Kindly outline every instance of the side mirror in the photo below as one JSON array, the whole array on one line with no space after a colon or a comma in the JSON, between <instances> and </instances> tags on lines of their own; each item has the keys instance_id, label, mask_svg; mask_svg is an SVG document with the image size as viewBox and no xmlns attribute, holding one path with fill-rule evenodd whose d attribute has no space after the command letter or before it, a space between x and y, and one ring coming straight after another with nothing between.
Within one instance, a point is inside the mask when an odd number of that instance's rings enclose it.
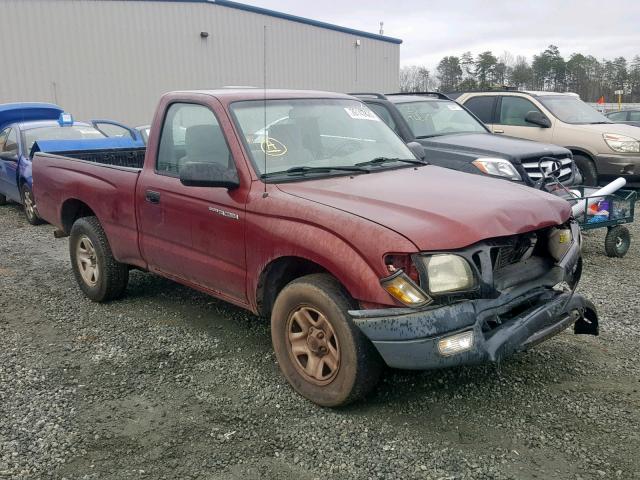
<instances>
[{"instance_id":1,"label":"side mirror","mask_svg":"<svg viewBox=\"0 0 640 480\"><path fill-rule=\"evenodd\" d=\"M409 141L406 145L418 159L423 160L425 159L426 155L426 153L423 146L419 143L414 141L410 142Z\"/></svg>"},{"instance_id":2,"label":"side mirror","mask_svg":"<svg viewBox=\"0 0 640 480\"><path fill-rule=\"evenodd\" d=\"M183 185L195 187L222 187L230 190L239 187L239 180L235 169L228 169L214 163L196 162L189 162L180 167L180 180Z\"/></svg>"},{"instance_id":3,"label":"side mirror","mask_svg":"<svg viewBox=\"0 0 640 480\"><path fill-rule=\"evenodd\" d=\"M16 162L18 162L18 157L17 152L4 152L0 153L0 159L7 161Z\"/></svg>"},{"instance_id":4,"label":"side mirror","mask_svg":"<svg viewBox=\"0 0 640 480\"><path fill-rule=\"evenodd\" d=\"M525 121L532 124L536 125L542 128L549 128L552 126L550 120L544 115L538 111L529 111L525 117Z\"/></svg>"}]
</instances>

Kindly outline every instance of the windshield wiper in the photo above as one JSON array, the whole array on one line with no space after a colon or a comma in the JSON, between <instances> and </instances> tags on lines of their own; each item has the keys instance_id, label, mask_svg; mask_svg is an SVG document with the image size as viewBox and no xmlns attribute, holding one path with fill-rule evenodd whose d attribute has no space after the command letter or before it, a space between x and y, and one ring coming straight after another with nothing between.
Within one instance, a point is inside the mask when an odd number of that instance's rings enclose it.
<instances>
[{"instance_id":1,"label":"windshield wiper","mask_svg":"<svg viewBox=\"0 0 640 480\"><path fill-rule=\"evenodd\" d=\"M290 175L303 175L309 173L327 173L333 171L342 171L364 173L370 173L370 170L356 165L352 166L326 166L318 167L300 166L292 167L286 170L265 173L261 175L261 178L267 178L275 176Z\"/></svg>"},{"instance_id":2,"label":"windshield wiper","mask_svg":"<svg viewBox=\"0 0 640 480\"><path fill-rule=\"evenodd\" d=\"M590 124L611 124L615 122L607 121L598 121L596 122L590 122Z\"/></svg>"},{"instance_id":3,"label":"windshield wiper","mask_svg":"<svg viewBox=\"0 0 640 480\"><path fill-rule=\"evenodd\" d=\"M372 166L385 164L386 163L391 163L400 162L413 164L418 165L427 165L428 163L422 160L414 159L408 159L385 157L377 157L368 161L355 164L356 167L363 166L372 165Z\"/></svg>"}]
</instances>

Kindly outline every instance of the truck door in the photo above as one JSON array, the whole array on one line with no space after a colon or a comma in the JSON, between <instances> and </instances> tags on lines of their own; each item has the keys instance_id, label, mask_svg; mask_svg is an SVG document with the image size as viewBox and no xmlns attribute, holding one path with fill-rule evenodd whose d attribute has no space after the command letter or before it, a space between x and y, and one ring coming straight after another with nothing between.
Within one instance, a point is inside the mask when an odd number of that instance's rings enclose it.
<instances>
[{"instance_id":1,"label":"truck door","mask_svg":"<svg viewBox=\"0 0 640 480\"><path fill-rule=\"evenodd\" d=\"M151 270L200 286L233 300L246 302L245 274L245 199L249 185L242 185L236 189L184 186L179 179L180 168L189 163L213 163L237 175L235 162L220 124L219 118L227 118L222 110L213 112L208 106L194 103L172 103L167 110L161 131L154 169L146 164L139 180L136 195L141 251Z\"/></svg>"},{"instance_id":2,"label":"truck door","mask_svg":"<svg viewBox=\"0 0 640 480\"><path fill-rule=\"evenodd\" d=\"M16 128L6 127L0 134L0 193L10 199L19 202L21 202L18 186L17 177L19 153L18 150L18 137Z\"/></svg>"},{"instance_id":3,"label":"truck door","mask_svg":"<svg viewBox=\"0 0 640 480\"><path fill-rule=\"evenodd\" d=\"M502 133L509 136L547 143L552 143L552 137L553 127L544 128L535 124L527 122L525 118L529 112L537 112L544 116L543 112L532 102L529 99L516 96L506 96L501 96L497 109L496 121L493 127L493 133Z\"/></svg>"}]
</instances>

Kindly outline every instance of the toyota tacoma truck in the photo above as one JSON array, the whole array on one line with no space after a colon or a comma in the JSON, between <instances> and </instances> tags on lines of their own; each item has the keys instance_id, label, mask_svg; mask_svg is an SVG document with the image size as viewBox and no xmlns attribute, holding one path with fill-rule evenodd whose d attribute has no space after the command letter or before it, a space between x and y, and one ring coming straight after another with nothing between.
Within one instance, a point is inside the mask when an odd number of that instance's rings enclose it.
<instances>
[{"instance_id":1,"label":"toyota tacoma truck","mask_svg":"<svg viewBox=\"0 0 640 480\"><path fill-rule=\"evenodd\" d=\"M418 142L424 149L426 160L436 165L465 172L493 176L551 191L558 186L557 180L565 186L580 185L581 179L572 160L572 153L567 149L556 145L500 136L492 133L474 114L444 94L437 92L387 94L373 93L354 94L363 101L407 143Z\"/></svg>"},{"instance_id":2,"label":"toyota tacoma truck","mask_svg":"<svg viewBox=\"0 0 640 480\"><path fill-rule=\"evenodd\" d=\"M34 162L35 195L43 217L57 227L56 236L69 236L70 261L79 287L92 301L103 302L123 296L132 267L155 273L270 318L272 341L280 369L295 390L318 405L336 407L363 397L375 385L384 364L401 369L430 369L499 360L534 345L574 324L574 332L598 334L595 307L575 291L581 272L581 237L567 202L550 194L516 184L437 167L416 158L404 142L362 102L348 95L310 91L228 89L209 91L176 92L163 95L155 114L143 165L138 168L110 165L106 156L103 163L38 152Z\"/></svg>"}]
</instances>

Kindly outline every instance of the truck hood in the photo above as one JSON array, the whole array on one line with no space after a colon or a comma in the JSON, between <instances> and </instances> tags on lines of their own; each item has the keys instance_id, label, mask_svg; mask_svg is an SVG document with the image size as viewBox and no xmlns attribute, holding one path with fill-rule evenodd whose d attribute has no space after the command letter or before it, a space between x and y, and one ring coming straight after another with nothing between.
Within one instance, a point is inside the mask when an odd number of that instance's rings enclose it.
<instances>
[{"instance_id":1,"label":"truck hood","mask_svg":"<svg viewBox=\"0 0 640 480\"><path fill-rule=\"evenodd\" d=\"M372 173L279 184L278 188L283 192L341 210L366 219L393 230L413 242L420 251L448 250L462 248L485 239L522 233L563 223L570 217L570 206L566 201L544 192L503 180L459 172L430 165L424 167L389 170Z\"/></svg>"},{"instance_id":2,"label":"truck hood","mask_svg":"<svg viewBox=\"0 0 640 480\"><path fill-rule=\"evenodd\" d=\"M446 135L416 140L428 148L450 148L478 156L496 156L508 159L517 164L521 163L521 158L530 158L536 156L570 154L568 150L559 146L522 139L507 137L489 133L464 133L458 134Z\"/></svg>"}]
</instances>

